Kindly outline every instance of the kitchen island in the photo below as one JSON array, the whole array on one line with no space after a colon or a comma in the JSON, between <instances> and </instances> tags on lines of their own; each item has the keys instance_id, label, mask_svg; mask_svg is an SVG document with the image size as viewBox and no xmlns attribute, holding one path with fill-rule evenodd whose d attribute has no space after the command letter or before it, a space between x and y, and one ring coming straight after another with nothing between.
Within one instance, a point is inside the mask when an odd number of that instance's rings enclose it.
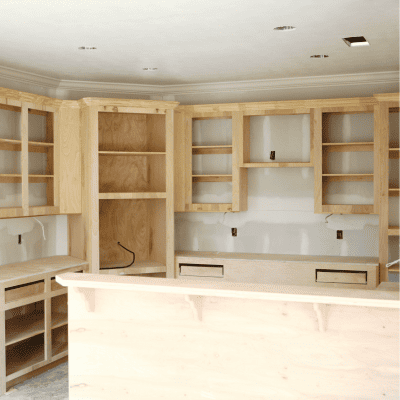
<instances>
[{"instance_id":1,"label":"kitchen island","mask_svg":"<svg viewBox=\"0 0 400 400\"><path fill-rule=\"evenodd\" d=\"M169 399L174 400L221 399L225 400L248 399L399 399L399 293L397 284L384 283L374 290L363 290L208 281L198 281L135 277L68 273L57 277L57 282L68 287L69 369L70 399Z\"/></svg>"}]
</instances>

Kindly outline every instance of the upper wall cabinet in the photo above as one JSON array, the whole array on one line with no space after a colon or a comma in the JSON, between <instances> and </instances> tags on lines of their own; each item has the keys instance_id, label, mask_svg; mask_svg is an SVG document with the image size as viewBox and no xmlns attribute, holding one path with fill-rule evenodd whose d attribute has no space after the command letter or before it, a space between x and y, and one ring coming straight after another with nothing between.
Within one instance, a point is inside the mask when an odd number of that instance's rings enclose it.
<instances>
[{"instance_id":1,"label":"upper wall cabinet","mask_svg":"<svg viewBox=\"0 0 400 400\"><path fill-rule=\"evenodd\" d=\"M196 106L188 108L180 107L175 113L175 211L214 212L222 212L243 211L247 210L247 171L240 167L240 154L242 146L242 140L244 119L242 112L230 111L223 111L217 107L211 112L196 112Z\"/></svg>"},{"instance_id":2,"label":"upper wall cabinet","mask_svg":"<svg viewBox=\"0 0 400 400\"><path fill-rule=\"evenodd\" d=\"M7 89L0 89L0 217L4 218L81 212L81 171L80 167L81 161L79 130L79 109L74 112L72 106L66 119L66 110L61 101L40 96L36 96Z\"/></svg>"},{"instance_id":3,"label":"upper wall cabinet","mask_svg":"<svg viewBox=\"0 0 400 400\"><path fill-rule=\"evenodd\" d=\"M380 141L379 130L375 130L374 100L370 98L370 104L346 106L346 107L321 108L314 111L315 143L316 164L315 173L315 213L367 214L379 214L379 145Z\"/></svg>"}]
</instances>

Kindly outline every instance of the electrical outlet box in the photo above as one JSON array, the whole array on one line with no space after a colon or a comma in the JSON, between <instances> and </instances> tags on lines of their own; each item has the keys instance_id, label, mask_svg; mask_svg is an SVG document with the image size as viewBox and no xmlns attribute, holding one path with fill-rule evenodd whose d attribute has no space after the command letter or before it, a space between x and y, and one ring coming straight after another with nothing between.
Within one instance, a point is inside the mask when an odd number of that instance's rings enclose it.
<instances>
[{"instance_id":1,"label":"electrical outlet box","mask_svg":"<svg viewBox=\"0 0 400 400\"><path fill-rule=\"evenodd\" d=\"M341 230L337 230L337 239L343 239L343 231Z\"/></svg>"},{"instance_id":2,"label":"electrical outlet box","mask_svg":"<svg viewBox=\"0 0 400 400\"><path fill-rule=\"evenodd\" d=\"M237 236L237 228L232 228L232 236L235 237Z\"/></svg>"}]
</instances>

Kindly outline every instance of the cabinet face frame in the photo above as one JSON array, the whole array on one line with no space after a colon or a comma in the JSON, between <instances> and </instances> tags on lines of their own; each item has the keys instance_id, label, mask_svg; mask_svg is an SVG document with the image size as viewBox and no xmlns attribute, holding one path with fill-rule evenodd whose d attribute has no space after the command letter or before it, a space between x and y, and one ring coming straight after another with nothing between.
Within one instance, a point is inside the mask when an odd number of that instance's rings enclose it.
<instances>
[{"instance_id":1,"label":"cabinet face frame","mask_svg":"<svg viewBox=\"0 0 400 400\"><path fill-rule=\"evenodd\" d=\"M86 254L92 273L100 273L100 238L99 234L100 224L100 201L120 201L129 200L161 199L165 201L166 237L165 255L166 261L166 273L169 278L174 278L174 212L173 205L174 199L173 188L174 170L173 157L174 145L173 128L174 124L172 107L162 107L163 102L158 102L158 106L154 108L151 101L138 101L136 106L136 100L128 101L132 106L99 105L83 105L81 111L81 125L84 160L83 166L84 170L83 205L83 214L85 235L87 239ZM103 154L107 151L99 149L99 113L114 113L160 115L165 115L165 150L161 152L131 151L120 151L120 153L132 153L127 157L143 157L148 153L147 157L163 157L165 161L165 192L99 193L99 152ZM108 153L105 157L120 157L116 149ZM113 99L109 99L111 105Z\"/></svg>"},{"instance_id":2,"label":"cabinet face frame","mask_svg":"<svg viewBox=\"0 0 400 400\"><path fill-rule=\"evenodd\" d=\"M375 107L376 123L375 128L378 132L380 140L379 155L380 160L379 164L380 182L378 191L379 199L379 253L380 275L380 282L388 281L389 270L385 265L394 260L389 260L389 238L392 236L399 236L400 233L398 227L389 227L389 197L392 195L389 192L389 159L399 157L399 151L391 152L389 150L391 144L389 140L390 129L389 120L389 115L392 108L398 113L400 103L398 94L389 94L385 95L377 95L378 104ZM394 265L391 270L398 271L398 265Z\"/></svg>"}]
</instances>

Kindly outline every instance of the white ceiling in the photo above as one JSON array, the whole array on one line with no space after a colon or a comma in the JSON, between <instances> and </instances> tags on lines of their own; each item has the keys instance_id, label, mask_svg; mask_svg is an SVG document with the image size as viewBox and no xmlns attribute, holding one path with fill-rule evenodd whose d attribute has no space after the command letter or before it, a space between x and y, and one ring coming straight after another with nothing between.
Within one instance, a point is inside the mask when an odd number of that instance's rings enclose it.
<instances>
[{"instance_id":1,"label":"white ceiling","mask_svg":"<svg viewBox=\"0 0 400 400\"><path fill-rule=\"evenodd\" d=\"M399 70L399 0L247 0L141 0L0 0L0 66L16 69L58 79L100 82L112 82L163 85L239 81L392 71ZM364 35L370 43L370 47L350 48L342 41L343 37ZM285 32L273 31L274 26L291 25L297 27L295 31ZM312 54L329 54L327 59L310 59ZM98 50L90 51L78 50L78 46L95 46ZM144 72L142 67L158 67L156 72Z\"/></svg>"}]
</instances>

